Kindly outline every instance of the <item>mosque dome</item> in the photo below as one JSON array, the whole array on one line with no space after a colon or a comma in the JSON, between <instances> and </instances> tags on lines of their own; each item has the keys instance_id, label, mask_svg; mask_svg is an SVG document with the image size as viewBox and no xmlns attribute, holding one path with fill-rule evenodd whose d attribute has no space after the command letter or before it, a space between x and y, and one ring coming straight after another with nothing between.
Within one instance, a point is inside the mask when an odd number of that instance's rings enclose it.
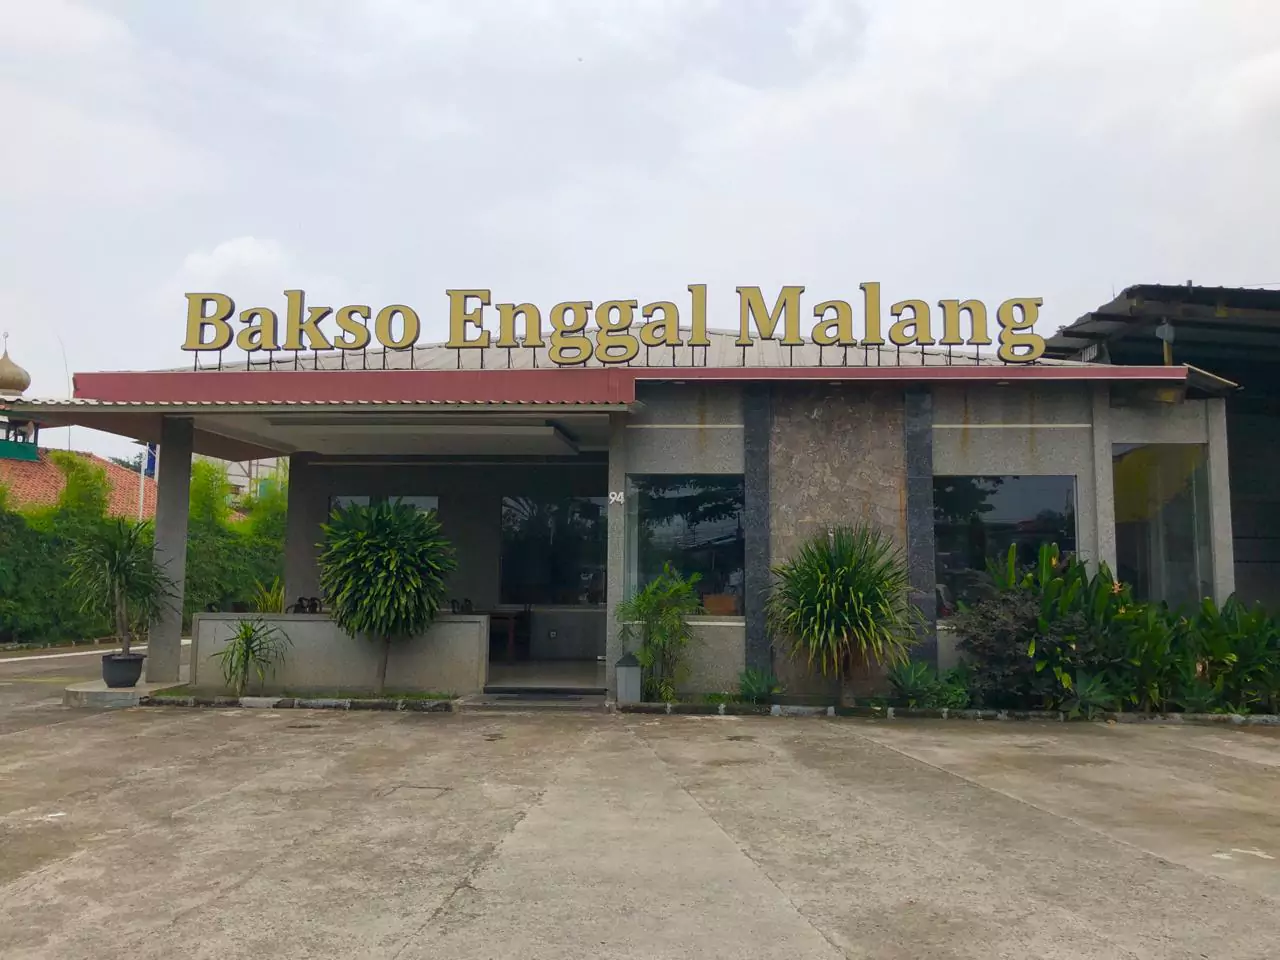
<instances>
[{"instance_id":1,"label":"mosque dome","mask_svg":"<svg viewBox=\"0 0 1280 960\"><path fill-rule=\"evenodd\" d=\"M30 377L27 371L11 360L7 348L7 333L4 339L4 347L3 352L0 356L0 396L16 397L21 395L30 385Z\"/></svg>"}]
</instances>

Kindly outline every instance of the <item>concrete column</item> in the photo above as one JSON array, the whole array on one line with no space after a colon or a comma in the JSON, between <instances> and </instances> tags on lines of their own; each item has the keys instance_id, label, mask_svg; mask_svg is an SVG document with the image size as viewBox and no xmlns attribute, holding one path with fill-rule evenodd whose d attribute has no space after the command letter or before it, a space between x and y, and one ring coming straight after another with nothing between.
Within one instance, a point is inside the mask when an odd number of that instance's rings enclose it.
<instances>
[{"instance_id":1,"label":"concrete column","mask_svg":"<svg viewBox=\"0 0 1280 960\"><path fill-rule=\"evenodd\" d=\"M285 605L294 604L299 597L318 596L320 592L318 571L316 563L321 532L320 527L327 519L329 494L322 484L323 476L306 454L296 454L290 457L288 499L284 553Z\"/></svg>"},{"instance_id":2,"label":"concrete column","mask_svg":"<svg viewBox=\"0 0 1280 960\"><path fill-rule=\"evenodd\" d=\"M624 653L623 644L615 613L618 604L625 598L627 545L626 540L627 504L612 495L626 492L627 460L626 453L627 435L627 414L611 414L611 423L608 470L608 490L611 502L608 507L607 526L607 581L606 604L606 684L610 698L617 698L615 666Z\"/></svg>"},{"instance_id":3,"label":"concrete column","mask_svg":"<svg viewBox=\"0 0 1280 960\"><path fill-rule=\"evenodd\" d=\"M1220 604L1235 592L1235 566L1229 476L1226 401L1219 398L1206 401L1208 420L1208 490L1210 514L1210 535L1212 547L1213 581L1216 601Z\"/></svg>"},{"instance_id":4,"label":"concrete column","mask_svg":"<svg viewBox=\"0 0 1280 960\"><path fill-rule=\"evenodd\" d=\"M938 657L936 583L936 554L933 491L933 426L932 393L930 387L912 387L905 392L903 425L906 484L906 534L908 567L913 597L925 620L920 643L913 652L914 658L937 665Z\"/></svg>"},{"instance_id":5,"label":"concrete column","mask_svg":"<svg viewBox=\"0 0 1280 960\"><path fill-rule=\"evenodd\" d=\"M1092 400L1092 443L1095 499L1094 506L1095 530L1095 557L1087 558L1098 564L1106 563L1114 574L1116 567L1116 539L1114 497L1114 483L1110 404L1110 386L1104 382L1093 385Z\"/></svg>"},{"instance_id":6,"label":"concrete column","mask_svg":"<svg viewBox=\"0 0 1280 960\"><path fill-rule=\"evenodd\" d=\"M744 554L745 663L748 668L772 669L772 649L765 616L765 603L771 579L770 524L770 442L772 427L772 403L770 383L748 383L743 394L744 524Z\"/></svg>"},{"instance_id":7,"label":"concrete column","mask_svg":"<svg viewBox=\"0 0 1280 960\"><path fill-rule=\"evenodd\" d=\"M175 682L179 680L190 486L193 440L193 422L189 419L165 417L162 422L159 453L154 558L172 583L172 595L149 627L146 678L148 682Z\"/></svg>"}]
</instances>

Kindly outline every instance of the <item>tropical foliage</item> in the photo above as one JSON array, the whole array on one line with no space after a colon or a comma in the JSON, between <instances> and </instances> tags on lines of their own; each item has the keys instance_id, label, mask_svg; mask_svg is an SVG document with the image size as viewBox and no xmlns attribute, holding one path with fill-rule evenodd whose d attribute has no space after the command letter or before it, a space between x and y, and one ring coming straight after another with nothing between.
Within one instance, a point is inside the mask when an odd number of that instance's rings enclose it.
<instances>
[{"instance_id":1,"label":"tropical foliage","mask_svg":"<svg viewBox=\"0 0 1280 960\"><path fill-rule=\"evenodd\" d=\"M756 704L768 703L775 697L783 694L783 686L771 671L758 668L746 668L740 675L737 701L742 702Z\"/></svg>"},{"instance_id":2,"label":"tropical foliage","mask_svg":"<svg viewBox=\"0 0 1280 960\"><path fill-rule=\"evenodd\" d=\"M826 676L845 677L855 663L871 661L888 665L904 661L916 639L921 616L910 600L910 586L905 558L889 536L866 526L837 528L805 543L794 557L773 569L774 585L766 605L766 616L776 643L784 644L793 658L802 659Z\"/></svg>"},{"instance_id":3,"label":"tropical foliage","mask_svg":"<svg viewBox=\"0 0 1280 960\"><path fill-rule=\"evenodd\" d=\"M113 522L106 515L109 487L105 471L84 458L59 450L49 454L67 479L55 505L19 512L11 501L0 504L0 643L43 643L107 637L117 631L108 608L82 605L83 595L72 584L69 557L104 524ZM235 500L221 468L214 463L193 463L192 502L183 616L188 625L193 612L208 609L251 609L256 583L268 583L283 572L283 541L287 494L283 483L265 484L256 496Z\"/></svg>"},{"instance_id":4,"label":"tropical foliage","mask_svg":"<svg viewBox=\"0 0 1280 960\"><path fill-rule=\"evenodd\" d=\"M283 613L285 608L285 597L284 584L277 575L268 585L261 582L255 584L250 602L254 612L261 613Z\"/></svg>"},{"instance_id":5,"label":"tropical foliage","mask_svg":"<svg viewBox=\"0 0 1280 960\"><path fill-rule=\"evenodd\" d=\"M981 706L1060 709L1087 717L1112 708L1146 711L1232 712L1275 711L1280 705L1280 622L1260 607L1250 608L1231 597L1220 607L1207 598L1195 611L1173 611L1163 604L1136 602L1128 585L1115 580L1105 564L1092 574L1075 556L1062 557L1055 545L1044 545L1033 567L1018 569L1013 549L1005 561L990 571L991 595L950 620L970 673L970 692Z\"/></svg>"},{"instance_id":6,"label":"tropical foliage","mask_svg":"<svg viewBox=\"0 0 1280 960\"><path fill-rule=\"evenodd\" d=\"M163 604L172 594L172 584L154 560L150 524L117 518L102 523L87 531L71 550L68 560L70 570L69 585L82 597L81 608L108 614L123 655L129 656L133 636L144 632Z\"/></svg>"},{"instance_id":7,"label":"tropical foliage","mask_svg":"<svg viewBox=\"0 0 1280 960\"><path fill-rule=\"evenodd\" d=\"M968 706L970 697L969 690L969 675L962 669L951 670L941 674L930 664L916 660L893 665L887 673L887 678L898 702L907 707L960 709Z\"/></svg>"},{"instance_id":8,"label":"tropical foliage","mask_svg":"<svg viewBox=\"0 0 1280 960\"><path fill-rule=\"evenodd\" d=\"M635 654L643 670L643 695L646 700L673 702L677 697L677 689L687 676L684 654L692 639L688 618L700 612L701 604L695 588L700 579L697 574L685 577L667 564L661 574L619 605L615 613L625 644L636 647Z\"/></svg>"},{"instance_id":9,"label":"tropical foliage","mask_svg":"<svg viewBox=\"0 0 1280 960\"><path fill-rule=\"evenodd\" d=\"M442 533L436 511L422 511L399 501L382 501L367 505L355 504L336 510L324 528L319 560L320 584L327 610L339 626L353 637L362 635L383 643L376 684L379 695L385 688L386 670L393 639L418 636L434 621L447 597L446 577L456 566L453 549Z\"/></svg>"},{"instance_id":10,"label":"tropical foliage","mask_svg":"<svg viewBox=\"0 0 1280 960\"><path fill-rule=\"evenodd\" d=\"M256 677L260 686L275 664L283 660L286 648L291 645L291 641L278 627L268 624L259 617L239 621L227 645L214 655L219 660L225 683L238 696L243 696L251 678Z\"/></svg>"}]
</instances>

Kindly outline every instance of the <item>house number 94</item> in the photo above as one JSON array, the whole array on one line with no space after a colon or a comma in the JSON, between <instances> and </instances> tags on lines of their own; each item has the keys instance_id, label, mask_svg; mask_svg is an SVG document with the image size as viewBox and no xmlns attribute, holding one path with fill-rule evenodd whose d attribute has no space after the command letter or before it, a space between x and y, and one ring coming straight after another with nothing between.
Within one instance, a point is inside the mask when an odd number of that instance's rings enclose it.
<instances>
[{"instance_id":1,"label":"house number 94","mask_svg":"<svg viewBox=\"0 0 1280 960\"><path fill-rule=\"evenodd\" d=\"M621 504L625 502L625 496L623 492L614 491L609 493L609 504Z\"/></svg>"}]
</instances>

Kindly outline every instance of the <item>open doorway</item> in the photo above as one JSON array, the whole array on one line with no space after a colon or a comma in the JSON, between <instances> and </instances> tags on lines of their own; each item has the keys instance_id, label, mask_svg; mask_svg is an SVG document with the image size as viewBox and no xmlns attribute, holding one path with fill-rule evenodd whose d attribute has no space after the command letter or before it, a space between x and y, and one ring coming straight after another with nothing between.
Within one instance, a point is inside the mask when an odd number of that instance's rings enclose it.
<instances>
[{"instance_id":1,"label":"open doorway","mask_svg":"<svg viewBox=\"0 0 1280 960\"><path fill-rule=\"evenodd\" d=\"M541 492L504 494L501 499L498 603L490 613L490 650L487 692L536 690L602 693L605 687L607 498L544 488Z\"/></svg>"}]
</instances>

